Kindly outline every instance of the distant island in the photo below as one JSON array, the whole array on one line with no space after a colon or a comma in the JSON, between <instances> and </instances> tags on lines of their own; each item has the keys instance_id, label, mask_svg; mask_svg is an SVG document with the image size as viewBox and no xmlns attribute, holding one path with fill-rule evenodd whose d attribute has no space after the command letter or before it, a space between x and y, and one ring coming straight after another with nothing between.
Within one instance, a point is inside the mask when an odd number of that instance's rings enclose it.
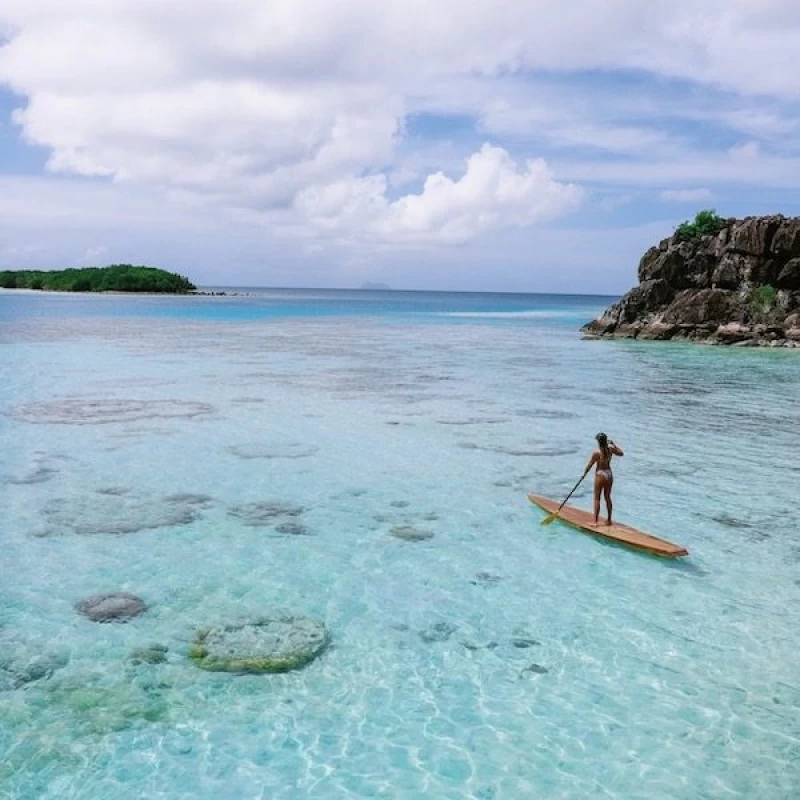
<instances>
[{"instance_id":1,"label":"distant island","mask_svg":"<svg viewBox=\"0 0 800 800\"><path fill-rule=\"evenodd\" d=\"M185 294L196 291L196 287L185 277L156 268L123 264L102 267L76 268L52 271L29 270L11 271L0 271L0 288L9 289L25 289L70 292L128 292Z\"/></svg>"},{"instance_id":2,"label":"distant island","mask_svg":"<svg viewBox=\"0 0 800 800\"><path fill-rule=\"evenodd\" d=\"M390 291L392 290L390 286L384 283L376 282L364 282L360 287L361 290L384 291Z\"/></svg>"},{"instance_id":3,"label":"distant island","mask_svg":"<svg viewBox=\"0 0 800 800\"><path fill-rule=\"evenodd\" d=\"M718 217L712 209L698 212L694 220L678 226L674 234L648 250L641 259L638 270L639 284L597 318L581 328L588 337L619 337L641 339L676 339L742 346L800 347L800 217L754 216L741 219Z\"/></svg>"}]
</instances>

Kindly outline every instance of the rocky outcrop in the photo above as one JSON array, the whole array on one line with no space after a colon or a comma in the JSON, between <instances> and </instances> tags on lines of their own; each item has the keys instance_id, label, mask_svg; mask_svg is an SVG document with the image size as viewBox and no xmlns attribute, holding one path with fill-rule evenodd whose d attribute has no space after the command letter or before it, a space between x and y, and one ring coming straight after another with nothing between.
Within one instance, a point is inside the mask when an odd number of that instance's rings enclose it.
<instances>
[{"instance_id":1,"label":"rocky outcrop","mask_svg":"<svg viewBox=\"0 0 800 800\"><path fill-rule=\"evenodd\" d=\"M676 233L648 250L641 259L638 270L639 284L596 319L581 328L588 337L608 336L647 339L685 339L720 344L800 347L800 217L775 216L725 219L718 233L688 239Z\"/></svg>"}]
</instances>

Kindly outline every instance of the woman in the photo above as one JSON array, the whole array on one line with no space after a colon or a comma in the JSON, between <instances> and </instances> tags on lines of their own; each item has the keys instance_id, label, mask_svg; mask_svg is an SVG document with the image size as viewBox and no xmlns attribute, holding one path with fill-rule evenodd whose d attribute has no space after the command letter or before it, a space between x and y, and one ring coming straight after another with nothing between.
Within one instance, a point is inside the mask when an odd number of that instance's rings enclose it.
<instances>
[{"instance_id":1,"label":"woman","mask_svg":"<svg viewBox=\"0 0 800 800\"><path fill-rule=\"evenodd\" d=\"M594 451L587 464L584 473L584 478L592 466L596 465L594 488L594 524L598 525L599 517L601 492L604 496L607 510L607 524L612 525L612 510L611 491L613 484L613 474L611 468L611 460L613 455L624 456L623 450L613 442L609 440L606 434L601 432L595 436L599 449Z\"/></svg>"}]
</instances>

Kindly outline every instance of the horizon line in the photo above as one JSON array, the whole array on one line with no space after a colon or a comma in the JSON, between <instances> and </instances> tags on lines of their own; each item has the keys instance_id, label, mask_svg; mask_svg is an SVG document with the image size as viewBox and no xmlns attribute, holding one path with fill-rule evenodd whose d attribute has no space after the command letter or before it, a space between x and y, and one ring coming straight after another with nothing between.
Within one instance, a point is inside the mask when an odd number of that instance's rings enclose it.
<instances>
[{"instance_id":1,"label":"horizon line","mask_svg":"<svg viewBox=\"0 0 800 800\"><path fill-rule=\"evenodd\" d=\"M285 286L276 286L207 284L203 285L197 284L197 290L224 290L228 289L235 290L253 289L279 291L325 291L387 293L431 293L454 294L544 295L565 296L592 297L621 297L625 292L574 292L552 291L514 290L447 289L411 289L383 288L379 289L356 287Z\"/></svg>"}]
</instances>

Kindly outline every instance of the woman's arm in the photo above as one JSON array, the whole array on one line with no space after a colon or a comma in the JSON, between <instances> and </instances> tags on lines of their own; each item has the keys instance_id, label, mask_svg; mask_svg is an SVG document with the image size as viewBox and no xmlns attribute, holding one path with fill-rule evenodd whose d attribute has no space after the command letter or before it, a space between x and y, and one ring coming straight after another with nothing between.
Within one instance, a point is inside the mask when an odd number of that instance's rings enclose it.
<instances>
[{"instance_id":1,"label":"woman's arm","mask_svg":"<svg viewBox=\"0 0 800 800\"><path fill-rule=\"evenodd\" d=\"M590 458L584 470L583 477L585 477L588 473L593 465L597 460L599 452L595 451Z\"/></svg>"},{"instance_id":2,"label":"woman's arm","mask_svg":"<svg viewBox=\"0 0 800 800\"><path fill-rule=\"evenodd\" d=\"M623 450L613 441L609 441L609 448L613 454L620 456L624 456Z\"/></svg>"}]
</instances>

